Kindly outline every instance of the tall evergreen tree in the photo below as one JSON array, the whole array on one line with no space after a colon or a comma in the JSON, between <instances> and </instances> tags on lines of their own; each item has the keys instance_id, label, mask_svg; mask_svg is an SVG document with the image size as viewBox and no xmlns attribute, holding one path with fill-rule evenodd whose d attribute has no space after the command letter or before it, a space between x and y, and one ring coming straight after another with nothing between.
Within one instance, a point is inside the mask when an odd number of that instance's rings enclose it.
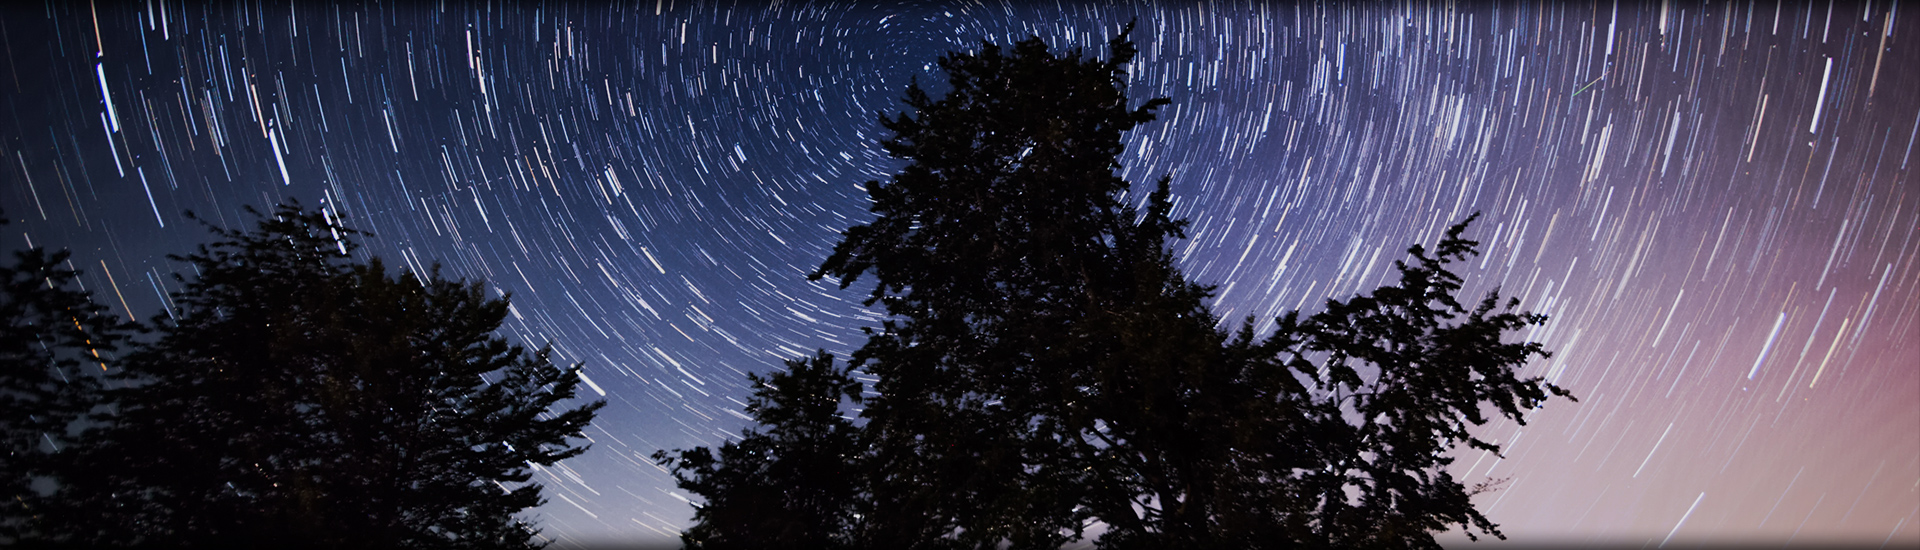
<instances>
[{"instance_id":1,"label":"tall evergreen tree","mask_svg":"<svg viewBox=\"0 0 1920 550\"><path fill-rule=\"evenodd\" d=\"M506 299L489 299L481 286L410 273L391 274L377 259L361 263L351 256L353 234L326 214L283 204L253 232L213 229L218 241L182 258L198 274L173 295L178 317L155 316L156 339L129 354L108 414L71 478L80 492L65 516L69 541L94 544L231 545L457 548L537 547L534 530L512 514L541 503L538 484L529 484L531 464L549 465L586 450L569 444L605 402L555 410L575 393L579 367L554 368L545 349L532 353L493 334L507 313Z\"/></svg>"},{"instance_id":2,"label":"tall evergreen tree","mask_svg":"<svg viewBox=\"0 0 1920 550\"><path fill-rule=\"evenodd\" d=\"M99 399L99 379L117 347L124 345L135 327L91 300L90 293L81 287L66 250L51 253L39 247L13 252L12 264L0 265L0 443L0 488L0 544L35 535L37 519L49 501L58 500L59 495L48 493L59 487L45 482L65 458L72 443L69 433Z\"/></svg>"},{"instance_id":3,"label":"tall evergreen tree","mask_svg":"<svg viewBox=\"0 0 1920 550\"><path fill-rule=\"evenodd\" d=\"M867 182L875 218L851 228L813 277L835 277L844 288L867 274L876 280L867 305L880 304L889 315L850 361L878 379L858 425L863 448L845 538L863 548L1056 548L1101 523L1103 548L1437 548L1432 535L1455 524L1499 535L1445 468L1455 445L1499 451L1467 430L1486 421L1483 406L1515 420L1561 389L1514 373L1545 352L1539 344L1506 342L1512 331L1545 321L1491 295L1469 309L1456 297L1463 281L1446 266L1474 254L1477 244L1461 237L1471 219L1452 227L1433 253L1415 245L1397 283L1345 301L1329 301L1319 314L1286 313L1272 334L1257 335L1250 322L1228 331L1206 306L1213 288L1186 280L1169 250L1187 223L1173 218L1167 177L1135 209L1126 199L1132 185L1117 175L1122 133L1150 120L1164 98L1131 107L1124 88L1124 67L1136 53L1123 29L1103 62L1073 49L1057 56L1038 38L940 58L950 90L936 101L915 84L906 91L907 112L880 120L893 134L883 147L906 164L889 182ZM759 486L706 483L715 471L683 460L681 486L707 498L701 519ZM785 451L780 440L762 440L770 448L721 457L726 471L755 472ZM747 524L704 521L688 533L714 538L740 537ZM755 418L775 428L787 420Z\"/></svg>"}]
</instances>

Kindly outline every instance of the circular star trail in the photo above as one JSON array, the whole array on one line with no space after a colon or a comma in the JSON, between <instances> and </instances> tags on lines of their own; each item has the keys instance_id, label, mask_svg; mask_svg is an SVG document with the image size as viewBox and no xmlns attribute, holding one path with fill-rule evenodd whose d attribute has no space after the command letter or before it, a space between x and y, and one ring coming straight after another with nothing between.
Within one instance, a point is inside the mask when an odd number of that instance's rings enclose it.
<instances>
[{"instance_id":1,"label":"circular star trail","mask_svg":"<svg viewBox=\"0 0 1920 550\"><path fill-rule=\"evenodd\" d=\"M1484 216L1469 232L1487 251L1465 269L1470 296L1497 289L1552 319L1528 336L1555 352L1527 369L1573 390L1581 402L1552 401L1525 425L1482 426L1507 456L1462 451L1452 473L1466 482L1512 478L1475 502L1516 541L1657 544L1692 541L1920 542L1920 333L1915 140L1920 137L1920 28L1893 3L1652 3L1494 6L1237 4L723 3L660 0L630 4L69 3L6 7L0 125L0 194L8 247L68 247L94 297L130 317L168 316L182 263L167 260L209 236L184 210L225 228L251 224L244 210L296 199L373 233L364 252L405 268L477 279L513 301L505 335L586 367L586 396L611 402L589 430L592 451L537 473L551 502L531 512L550 537L571 543L667 541L688 522L692 507L648 456L657 449L719 444L745 427L746 375L820 348L846 354L879 319L857 290L806 280L846 227L866 219L864 185L900 167L880 150L878 121L913 78L937 87L939 54L1034 36L1093 55L1130 19L1141 55L1130 71L1130 95L1174 101L1128 138L1122 173L1139 185L1170 174L1179 214L1195 224L1176 252L1192 279L1219 285L1213 305L1223 320L1271 328L1273 316L1386 284L1403 250L1477 211Z\"/></svg>"}]
</instances>

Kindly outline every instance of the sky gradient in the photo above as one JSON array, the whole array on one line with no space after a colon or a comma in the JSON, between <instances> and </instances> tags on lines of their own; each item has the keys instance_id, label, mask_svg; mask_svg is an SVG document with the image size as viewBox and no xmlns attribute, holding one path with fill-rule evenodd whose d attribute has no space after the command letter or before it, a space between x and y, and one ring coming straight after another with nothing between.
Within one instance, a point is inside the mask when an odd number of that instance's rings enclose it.
<instances>
[{"instance_id":1,"label":"sky gradient","mask_svg":"<svg viewBox=\"0 0 1920 550\"><path fill-rule=\"evenodd\" d=\"M242 209L296 199L373 233L363 251L398 266L478 279L513 298L504 333L585 365L584 398L609 400L591 429L592 451L539 473L551 502L532 512L550 536L569 543L669 541L693 511L649 455L659 449L719 444L745 427L746 376L820 348L844 355L880 317L858 305L864 292L806 279L847 227L868 218L863 185L900 167L879 148L878 114L892 112L911 77L934 83L940 53L1034 36L1103 56L1105 40L1137 17L1129 93L1174 101L1128 137L1122 173L1139 187L1166 173L1192 237L1174 246L1190 279L1220 285L1213 306L1224 320L1271 328L1274 316L1391 282L1391 260L1477 210L1484 214L1468 233L1487 253L1463 270L1471 297L1498 288L1552 319L1529 336L1556 354L1526 368L1573 391L1581 401L1552 400L1525 424L1481 427L1507 454L1461 453L1453 472L1466 482L1511 477L1503 489L1475 501L1517 543L1851 542L1920 545L1920 240L1920 202L1912 155L1920 123L1920 26L1891 3L1661 3L1443 6L1370 4L782 3L778 6L657 0L639 3L339 6L327 4L51 3L0 8L0 158L5 248L68 247L96 299L134 317L168 316L182 263L166 260L209 237L183 210L227 228L251 225Z\"/></svg>"}]
</instances>

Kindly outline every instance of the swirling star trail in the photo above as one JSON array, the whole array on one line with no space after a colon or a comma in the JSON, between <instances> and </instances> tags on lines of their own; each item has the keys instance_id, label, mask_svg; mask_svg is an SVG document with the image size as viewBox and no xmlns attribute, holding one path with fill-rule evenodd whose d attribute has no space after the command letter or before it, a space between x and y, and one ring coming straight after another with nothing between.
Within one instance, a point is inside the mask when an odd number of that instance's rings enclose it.
<instances>
[{"instance_id":1,"label":"swirling star trail","mask_svg":"<svg viewBox=\"0 0 1920 550\"><path fill-rule=\"evenodd\" d=\"M686 498L646 456L658 449L718 444L744 427L745 376L819 348L846 354L879 317L859 306L860 292L806 279L845 228L867 217L862 185L899 167L879 149L878 113L893 111L908 79L939 80L932 63L941 52L1036 36L1093 54L1129 19L1142 54L1129 75L1133 98L1172 97L1159 119L1130 135L1123 172L1137 184L1170 173L1179 211L1196 225L1176 251L1193 279L1219 284L1215 308L1227 322L1271 317L1385 283L1402 250L1478 210L1486 214L1470 232L1489 252L1467 267L1471 295L1498 287L1553 320L1529 335L1556 353L1528 369L1575 391L1581 402L1553 401L1526 425L1485 425L1507 456L1462 451L1453 472L1463 480L1513 479L1475 502L1517 541L1663 543L1718 540L1920 542L1920 265L1914 147L1920 132L1920 28L1893 3L1670 2L1526 5L917 3L719 3L660 0L623 4L69 3L5 7L0 195L9 246L69 247L96 299L131 317L168 316L181 263L166 260L208 236L183 210L228 228L251 223L241 210L295 198L372 232L365 251L396 265L482 280L514 302L504 333L585 366L588 398L606 398L589 453L538 472L551 502L533 511L550 536L567 542L668 541L692 516Z\"/></svg>"}]
</instances>

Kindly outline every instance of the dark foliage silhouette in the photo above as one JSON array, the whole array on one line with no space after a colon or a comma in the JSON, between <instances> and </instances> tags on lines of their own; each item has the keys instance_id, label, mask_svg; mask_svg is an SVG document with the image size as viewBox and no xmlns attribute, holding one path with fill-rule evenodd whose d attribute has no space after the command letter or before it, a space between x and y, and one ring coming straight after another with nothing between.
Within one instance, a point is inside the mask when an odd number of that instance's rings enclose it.
<instances>
[{"instance_id":1,"label":"dark foliage silhouette","mask_svg":"<svg viewBox=\"0 0 1920 550\"><path fill-rule=\"evenodd\" d=\"M850 229L813 277L834 277L844 289L868 275L875 285L867 301L889 315L848 362L877 380L856 424L833 420L834 445L857 440L858 453L809 454L816 440L768 437L754 430L713 458L706 449L656 456L675 468L681 487L703 497L688 541L757 541L766 525L721 519L752 510L774 510L788 518L833 518L809 538L860 548L1052 548L1085 538L1097 524L1102 548L1438 548L1432 534L1457 525L1500 536L1496 525L1473 508L1468 490L1445 471L1454 447L1500 450L1468 432L1492 413L1516 420L1562 389L1515 372L1546 352L1539 344L1508 341L1514 331L1546 321L1490 294L1469 306L1458 299L1463 280L1447 267L1476 253L1477 243L1461 237L1473 218L1452 226L1434 249L1412 246L1397 283L1325 307L1314 314L1286 313L1271 334L1256 334L1250 321L1230 330L1207 307L1213 288L1188 281L1174 262L1169 243L1185 237L1186 221L1175 219L1166 176L1144 200L1128 199L1132 184L1116 175L1123 133L1151 120L1165 98L1130 107L1123 68L1137 53L1123 29L1103 62L1071 49L1057 56L1039 38L940 58L950 89L937 101L914 83L905 92L906 112L880 119L893 136L881 145L906 165L887 182L867 182L874 218ZM787 478L751 476L784 467L793 456L846 456L844 463L811 463L794 480L854 471L826 500L788 489ZM847 393L819 393L813 418L755 415L763 428L776 433L828 419ZM826 388L850 378L836 369L794 370Z\"/></svg>"},{"instance_id":2,"label":"dark foliage silhouette","mask_svg":"<svg viewBox=\"0 0 1920 550\"><path fill-rule=\"evenodd\" d=\"M1122 36L1111 43L1111 60L1084 59L1077 50L1056 57L1038 38L1022 41L1007 51L988 43L973 55L949 55L939 60L951 90L936 101L914 84L903 99L909 112L881 119L894 137L882 143L890 154L909 163L889 182L868 182L875 220L850 229L814 277L836 276L844 287L869 272L877 282L868 304L880 303L892 316L853 357L853 362L877 377L877 392L864 414L872 448L868 492L875 512L863 523L863 541L874 547L952 546L990 547L1005 539L1017 547L1052 548L1075 537L1092 515L1079 494L1098 484L1079 434L1092 428L1092 376L1083 330L1089 318L1165 292L1199 292L1180 280L1138 281L1154 269L1162 241L1178 234L1163 178L1143 214L1121 200L1131 184L1116 175L1122 133L1151 119L1164 98L1130 107L1121 81L1135 50Z\"/></svg>"},{"instance_id":3,"label":"dark foliage silhouette","mask_svg":"<svg viewBox=\"0 0 1920 550\"><path fill-rule=\"evenodd\" d=\"M822 352L810 360L788 360L787 370L764 377L748 374L755 387L746 412L766 430L747 432L740 441L726 443L716 451L701 447L683 451L654 453L653 458L673 468L680 487L708 497L706 505L696 510L696 526L682 535L688 549L769 548L789 547L825 549L850 547L849 530L855 522L854 493L860 467L858 434L852 422L840 414L842 399L859 404L862 385L851 378L848 369L835 366L833 356Z\"/></svg>"},{"instance_id":4,"label":"dark foliage silhouette","mask_svg":"<svg viewBox=\"0 0 1920 550\"><path fill-rule=\"evenodd\" d=\"M549 465L586 450L569 444L605 402L557 409L574 394L579 367L554 368L545 349L530 352L493 335L507 312L507 300L487 298L482 286L409 273L390 274L379 260L354 260L353 232L322 212L307 212L296 205L280 206L251 232L212 228L218 241L173 259L192 264L195 273L173 297L176 313L153 318L154 337L127 354L108 394L109 405L61 480L69 494L49 525L53 541L91 545L476 548L539 547L534 530L512 514L541 503L540 486L529 482L532 464Z\"/></svg>"},{"instance_id":5,"label":"dark foliage silhouette","mask_svg":"<svg viewBox=\"0 0 1920 550\"><path fill-rule=\"evenodd\" d=\"M4 474L4 501L0 501L0 542L14 541L33 534L32 527L50 501L57 500L56 486L35 481L50 478L55 468L69 458L70 431L80 427L76 423L99 401L100 377L116 349L124 345L135 327L92 301L89 293L79 286L77 270L72 269L68 251L49 252L37 247L14 252L10 264L0 266L0 442L0 474ZM7 222L0 214L0 226Z\"/></svg>"}]
</instances>

